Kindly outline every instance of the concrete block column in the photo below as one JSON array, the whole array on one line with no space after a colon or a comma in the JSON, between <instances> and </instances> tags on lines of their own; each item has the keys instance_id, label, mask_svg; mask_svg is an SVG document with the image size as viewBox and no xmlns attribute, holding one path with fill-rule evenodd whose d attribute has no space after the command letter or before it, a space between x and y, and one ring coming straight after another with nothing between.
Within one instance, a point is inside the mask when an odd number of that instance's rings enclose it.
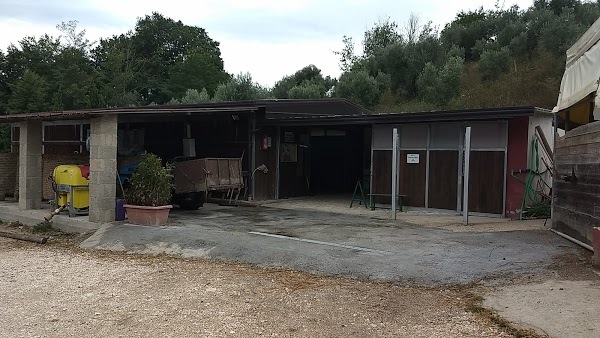
<instances>
[{"instance_id":1,"label":"concrete block column","mask_svg":"<svg viewBox=\"0 0 600 338\"><path fill-rule=\"evenodd\" d=\"M103 223L115 221L116 176L117 164L117 132L118 120L116 115L106 115L101 117L92 118L90 122L90 188L89 186L90 197L89 220L93 222Z\"/></svg>"},{"instance_id":2,"label":"concrete block column","mask_svg":"<svg viewBox=\"0 0 600 338\"><path fill-rule=\"evenodd\" d=\"M593 264L596 268L600 268L600 227L594 227L593 230L592 236L593 252L594 250L593 259Z\"/></svg>"},{"instance_id":3,"label":"concrete block column","mask_svg":"<svg viewBox=\"0 0 600 338\"><path fill-rule=\"evenodd\" d=\"M34 209L40 209L42 204L42 121L27 121L20 123L19 167L19 209L23 210Z\"/></svg>"}]
</instances>

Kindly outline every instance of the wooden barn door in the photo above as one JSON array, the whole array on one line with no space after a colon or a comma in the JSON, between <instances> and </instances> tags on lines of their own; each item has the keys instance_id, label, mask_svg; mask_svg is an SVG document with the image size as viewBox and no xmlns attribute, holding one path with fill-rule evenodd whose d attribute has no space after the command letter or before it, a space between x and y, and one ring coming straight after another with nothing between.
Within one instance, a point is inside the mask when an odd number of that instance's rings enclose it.
<instances>
[{"instance_id":1,"label":"wooden barn door","mask_svg":"<svg viewBox=\"0 0 600 338\"><path fill-rule=\"evenodd\" d=\"M425 203L427 155L427 150L401 150L400 153L399 180L400 188L399 190L401 195L407 195L404 199L404 204L408 206L421 207L425 207Z\"/></svg>"},{"instance_id":2,"label":"wooden barn door","mask_svg":"<svg viewBox=\"0 0 600 338\"><path fill-rule=\"evenodd\" d=\"M429 168L428 201L428 207L430 208L455 210L457 206L458 180L458 168L459 152L456 150L431 150L429 154Z\"/></svg>"},{"instance_id":3,"label":"wooden barn door","mask_svg":"<svg viewBox=\"0 0 600 338\"><path fill-rule=\"evenodd\" d=\"M472 129L471 150L469 176L469 212L496 214L503 214L504 202L504 190L506 169L507 126L505 122L500 121L496 122L484 122L471 124Z\"/></svg>"},{"instance_id":4,"label":"wooden barn door","mask_svg":"<svg viewBox=\"0 0 600 338\"><path fill-rule=\"evenodd\" d=\"M503 192L504 176L504 161L505 157L504 152L498 151L472 151L470 159L469 182L469 211L482 213L503 214L503 204L504 196Z\"/></svg>"}]
</instances>

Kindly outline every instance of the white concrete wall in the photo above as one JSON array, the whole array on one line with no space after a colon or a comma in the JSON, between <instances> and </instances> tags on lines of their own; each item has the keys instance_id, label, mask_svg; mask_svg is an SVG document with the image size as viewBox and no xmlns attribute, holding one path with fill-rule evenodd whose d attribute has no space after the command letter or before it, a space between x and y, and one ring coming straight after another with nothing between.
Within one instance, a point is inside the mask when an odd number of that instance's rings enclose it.
<instances>
[{"instance_id":1,"label":"white concrete wall","mask_svg":"<svg viewBox=\"0 0 600 338\"><path fill-rule=\"evenodd\" d=\"M552 150L554 147L554 141L553 115L551 114L539 113L529 117L528 138L527 148L528 150L527 163L529 167L531 160L532 146L531 148L532 141L535 137L535 129L538 125L542 130ZM552 163L552 159L546 156L541 142L539 142L540 171L544 171L546 167L541 159L544 158L548 164ZM552 186L552 178L549 170L541 176L548 185ZM550 188L547 187L543 189L545 193L549 194ZM535 187L537 187L538 182L537 180L533 182ZM528 169L534 169L533 167Z\"/></svg>"}]
</instances>

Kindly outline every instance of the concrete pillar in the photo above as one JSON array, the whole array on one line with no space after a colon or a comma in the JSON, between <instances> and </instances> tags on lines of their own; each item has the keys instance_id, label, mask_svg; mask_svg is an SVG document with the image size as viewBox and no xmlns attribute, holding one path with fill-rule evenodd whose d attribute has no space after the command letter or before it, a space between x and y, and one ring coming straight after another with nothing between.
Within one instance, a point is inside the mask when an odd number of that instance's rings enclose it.
<instances>
[{"instance_id":1,"label":"concrete pillar","mask_svg":"<svg viewBox=\"0 0 600 338\"><path fill-rule=\"evenodd\" d=\"M118 120L116 115L106 115L101 117L92 118L90 122L90 197L89 220L93 222L103 223L115 221L116 176L117 164L117 130Z\"/></svg>"},{"instance_id":2,"label":"concrete pillar","mask_svg":"<svg viewBox=\"0 0 600 338\"><path fill-rule=\"evenodd\" d=\"M595 227L593 228L592 241L594 254L593 255L593 264L596 268L600 268L600 227Z\"/></svg>"},{"instance_id":3,"label":"concrete pillar","mask_svg":"<svg viewBox=\"0 0 600 338\"><path fill-rule=\"evenodd\" d=\"M42 121L27 121L20 123L19 167L19 209L23 210L34 209L40 209L42 204Z\"/></svg>"}]
</instances>

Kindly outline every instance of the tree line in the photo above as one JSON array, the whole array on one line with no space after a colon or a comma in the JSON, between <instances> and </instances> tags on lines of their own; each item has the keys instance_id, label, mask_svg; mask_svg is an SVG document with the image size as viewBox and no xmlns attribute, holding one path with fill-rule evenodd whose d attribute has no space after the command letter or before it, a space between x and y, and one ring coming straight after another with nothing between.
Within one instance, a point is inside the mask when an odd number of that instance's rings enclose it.
<instances>
[{"instance_id":1,"label":"tree line","mask_svg":"<svg viewBox=\"0 0 600 338\"><path fill-rule=\"evenodd\" d=\"M551 108L556 101L567 48L600 16L600 3L575 0L536 0L531 7L524 9L513 7L458 12L454 20L440 29L414 15L405 23L397 23L388 18L380 20L367 29L359 43L345 36L343 49L336 52L342 73L337 79L326 76L315 65L309 65L292 74L284 76L270 89L255 83L248 72L235 75L226 73L218 42L212 39L203 28L184 24L156 13L140 18L132 31L91 43L73 21L57 25L60 36L25 37L4 51L0 50L0 114L106 107L163 104L194 103L271 98L310 98L343 97L377 111L407 111L494 106L533 105Z\"/></svg>"}]
</instances>

